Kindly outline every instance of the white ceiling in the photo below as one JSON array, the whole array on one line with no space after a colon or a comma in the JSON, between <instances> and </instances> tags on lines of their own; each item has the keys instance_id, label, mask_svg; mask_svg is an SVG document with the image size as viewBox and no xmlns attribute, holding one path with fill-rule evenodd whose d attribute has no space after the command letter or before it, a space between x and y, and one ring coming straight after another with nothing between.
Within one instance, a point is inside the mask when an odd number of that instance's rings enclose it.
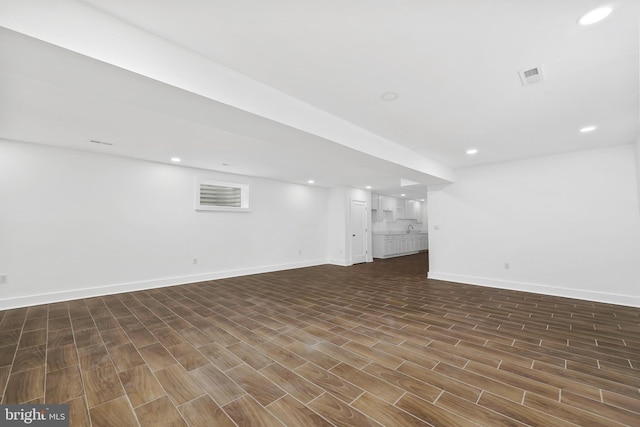
<instances>
[{"instance_id":1,"label":"white ceiling","mask_svg":"<svg viewBox=\"0 0 640 427\"><path fill-rule=\"evenodd\" d=\"M420 198L426 185L447 182L454 168L634 142L638 136L639 48L637 1L617 1L611 17L591 27L578 26L577 17L601 3L597 1L427 0L274 0L267 2L252 0L43 0L17 1L1 0L0 5L1 45L0 138L51 144L165 162L172 156L182 156L184 165L304 183L310 177L323 186L371 186L385 193L405 192ZM522 87L517 71L542 65L546 80L540 85ZM410 179L423 185L399 189L400 178ZM397 92L397 101L383 101L380 97L384 92ZM587 125L598 125L597 131L584 135L578 130ZM115 143L109 147L90 143L91 138ZM480 153L471 157L464 152L475 147ZM98 44L99 33L110 38ZM180 65L190 73L180 75Z\"/></svg>"}]
</instances>

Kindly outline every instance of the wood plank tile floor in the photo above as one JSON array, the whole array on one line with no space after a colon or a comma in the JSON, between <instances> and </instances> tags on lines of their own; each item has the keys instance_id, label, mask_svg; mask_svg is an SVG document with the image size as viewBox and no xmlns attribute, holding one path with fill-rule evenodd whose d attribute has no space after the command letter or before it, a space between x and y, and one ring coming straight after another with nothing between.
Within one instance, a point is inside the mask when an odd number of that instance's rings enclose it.
<instances>
[{"instance_id":1,"label":"wood plank tile floor","mask_svg":"<svg viewBox=\"0 0 640 427\"><path fill-rule=\"evenodd\" d=\"M349 267L321 266L9 310L0 313L0 398L3 403L70 403L71 425L78 426L381 426L462 426L473 425L496 426L595 426L640 425L640 309L621 306L430 280L426 279L427 261L426 253Z\"/></svg>"}]
</instances>

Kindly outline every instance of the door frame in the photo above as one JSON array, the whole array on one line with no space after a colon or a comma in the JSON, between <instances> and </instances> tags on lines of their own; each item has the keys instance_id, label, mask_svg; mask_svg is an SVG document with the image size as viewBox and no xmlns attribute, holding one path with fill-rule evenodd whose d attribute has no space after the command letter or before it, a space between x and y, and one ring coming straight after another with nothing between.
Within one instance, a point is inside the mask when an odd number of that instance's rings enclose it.
<instances>
[{"instance_id":1,"label":"door frame","mask_svg":"<svg viewBox=\"0 0 640 427\"><path fill-rule=\"evenodd\" d=\"M361 230L364 238L364 247L365 251L363 263L370 262L371 258L370 249L370 240L369 236L370 232L370 222L368 204L366 200L350 199L349 204L349 216L347 237L349 252L349 264L354 266L354 250L353 239L354 235L353 224L353 219L354 211L353 207L355 203L363 205L363 230Z\"/></svg>"}]
</instances>

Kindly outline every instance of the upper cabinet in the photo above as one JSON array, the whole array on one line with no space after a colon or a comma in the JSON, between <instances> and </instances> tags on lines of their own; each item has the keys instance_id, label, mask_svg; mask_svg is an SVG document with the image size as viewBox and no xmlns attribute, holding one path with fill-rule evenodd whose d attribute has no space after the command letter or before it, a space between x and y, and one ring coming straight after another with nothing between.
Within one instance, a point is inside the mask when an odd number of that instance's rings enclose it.
<instances>
[{"instance_id":1,"label":"upper cabinet","mask_svg":"<svg viewBox=\"0 0 640 427\"><path fill-rule=\"evenodd\" d=\"M397 200L393 197L381 195L379 197L379 208L380 216L379 214L380 221L384 220L389 221L396 221L397 218L396 211Z\"/></svg>"},{"instance_id":2,"label":"upper cabinet","mask_svg":"<svg viewBox=\"0 0 640 427\"><path fill-rule=\"evenodd\" d=\"M414 205L413 200L408 200L404 199L402 200L404 207L404 219L409 219L414 220L416 219L414 213Z\"/></svg>"},{"instance_id":3,"label":"upper cabinet","mask_svg":"<svg viewBox=\"0 0 640 427\"><path fill-rule=\"evenodd\" d=\"M396 219L407 219L405 209L405 200L403 199L398 199L396 205Z\"/></svg>"},{"instance_id":4,"label":"upper cabinet","mask_svg":"<svg viewBox=\"0 0 640 427\"><path fill-rule=\"evenodd\" d=\"M384 220L391 222L402 219L415 220L419 223L423 223L423 202L416 200L409 200L402 198L396 198L391 196L372 194L372 212L374 221L381 222Z\"/></svg>"},{"instance_id":5,"label":"upper cabinet","mask_svg":"<svg viewBox=\"0 0 640 427\"><path fill-rule=\"evenodd\" d=\"M422 223L423 221L424 213L423 213L425 206L424 208L424 203L420 201L415 201L414 206L414 214L416 219L418 223Z\"/></svg>"},{"instance_id":6,"label":"upper cabinet","mask_svg":"<svg viewBox=\"0 0 640 427\"><path fill-rule=\"evenodd\" d=\"M371 209L374 210L379 210L379 201L380 197L378 194L372 193L371 196Z\"/></svg>"},{"instance_id":7,"label":"upper cabinet","mask_svg":"<svg viewBox=\"0 0 640 427\"><path fill-rule=\"evenodd\" d=\"M405 200L405 219L410 219L415 220L419 223L423 222L422 221L423 213L423 202L416 200Z\"/></svg>"},{"instance_id":8,"label":"upper cabinet","mask_svg":"<svg viewBox=\"0 0 640 427\"><path fill-rule=\"evenodd\" d=\"M379 197L380 209L386 211L394 211L396 210L397 202L396 198L389 196L380 195Z\"/></svg>"}]
</instances>

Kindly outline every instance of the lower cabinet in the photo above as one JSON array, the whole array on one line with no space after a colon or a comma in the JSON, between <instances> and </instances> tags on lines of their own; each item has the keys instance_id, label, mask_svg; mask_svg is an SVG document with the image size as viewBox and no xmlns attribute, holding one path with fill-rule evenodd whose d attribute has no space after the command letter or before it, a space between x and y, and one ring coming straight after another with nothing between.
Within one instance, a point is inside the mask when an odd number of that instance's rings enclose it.
<instances>
[{"instance_id":1,"label":"lower cabinet","mask_svg":"<svg viewBox=\"0 0 640 427\"><path fill-rule=\"evenodd\" d=\"M418 242L418 250L420 251L424 251L428 250L428 236L425 232L424 237L421 237Z\"/></svg>"},{"instance_id":2,"label":"lower cabinet","mask_svg":"<svg viewBox=\"0 0 640 427\"><path fill-rule=\"evenodd\" d=\"M373 236L373 258L386 258L416 253L420 251L428 249L428 234L424 233L404 234L379 234Z\"/></svg>"},{"instance_id":3,"label":"lower cabinet","mask_svg":"<svg viewBox=\"0 0 640 427\"><path fill-rule=\"evenodd\" d=\"M397 253L399 252L398 245L398 241L397 236L393 235L394 236L384 236L383 239L381 246L385 247L384 248L383 254L390 254ZM374 239L374 248L375 246L375 237ZM375 253L375 249L374 252L374 257L376 256Z\"/></svg>"}]
</instances>

